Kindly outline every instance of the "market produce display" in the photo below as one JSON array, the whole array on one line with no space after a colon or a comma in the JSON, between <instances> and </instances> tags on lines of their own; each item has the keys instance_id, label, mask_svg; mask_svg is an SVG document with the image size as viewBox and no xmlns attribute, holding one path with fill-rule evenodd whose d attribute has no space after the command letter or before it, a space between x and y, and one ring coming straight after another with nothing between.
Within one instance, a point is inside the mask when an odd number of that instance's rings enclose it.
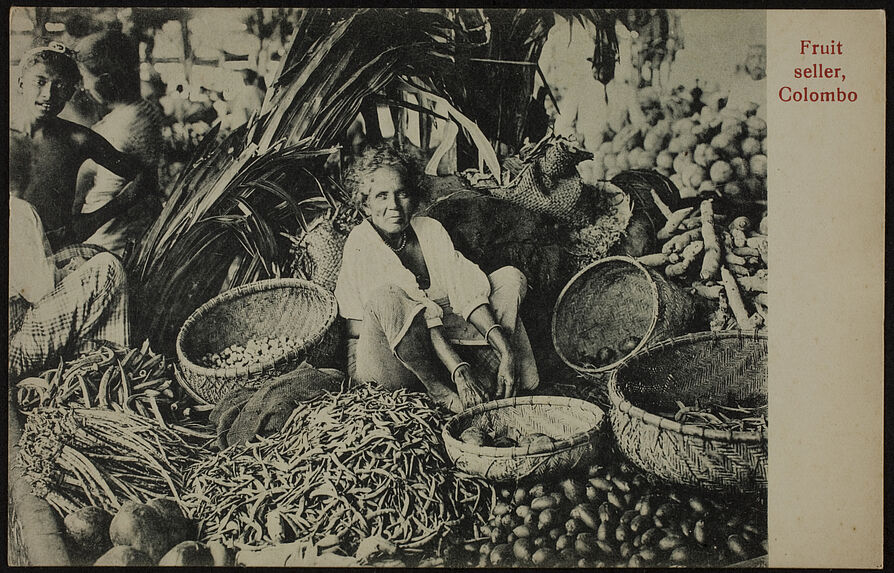
<instances>
[{"instance_id":1,"label":"market produce display","mask_svg":"<svg viewBox=\"0 0 894 573\"><path fill-rule=\"evenodd\" d=\"M757 104L743 109L726 105L726 99L715 83L703 87L678 89L671 93L662 93L652 86L640 89L636 101L642 113L632 119L626 107L609 119L609 128L604 134L604 141L595 152L592 160L581 163L578 167L586 181L610 179L629 169L654 169L666 176L677 186L683 198L696 197L705 192L716 192L731 202L744 204L766 198L767 160L767 125Z\"/></svg>"},{"instance_id":2,"label":"market produce display","mask_svg":"<svg viewBox=\"0 0 894 573\"><path fill-rule=\"evenodd\" d=\"M536 432L523 435L517 440L507 435L500 435L495 432L489 432L478 426L473 426L468 428L460 434L459 438L464 442L472 445L500 447L514 447L530 445L535 449L539 450L542 447L549 447L553 445L556 440L548 435Z\"/></svg>"},{"instance_id":3,"label":"market produce display","mask_svg":"<svg viewBox=\"0 0 894 573\"><path fill-rule=\"evenodd\" d=\"M628 463L618 453L612 452L603 465L593 464L586 471L564 479L502 486L486 523L476 525L474 538L466 547L466 565L482 567L591 567L723 566L765 553L767 545L766 510L760 497L711 496L702 492L653 483Z\"/></svg>"},{"instance_id":4,"label":"market produce display","mask_svg":"<svg viewBox=\"0 0 894 573\"><path fill-rule=\"evenodd\" d=\"M676 401L678 411L672 412L659 413L663 416L688 425L695 425L716 430L745 432L750 431L766 431L768 427L767 417L768 409L766 405L758 407L752 407L730 406L712 403L703 405L697 404L689 407L681 401Z\"/></svg>"},{"instance_id":5,"label":"market produce display","mask_svg":"<svg viewBox=\"0 0 894 573\"><path fill-rule=\"evenodd\" d=\"M767 125L759 106L732 107L717 84L639 89L630 105L608 105L609 94L624 94L623 77L612 83L621 53L615 24L625 23L642 51L634 66L671 61L677 37L659 16L650 30L613 10L395 10L269 9L254 11L250 55L198 62L211 46L195 42L197 14L188 10L152 19L115 9L114 22L143 29L141 73L161 62L150 51L172 22L179 26L184 83L203 83L204 67L265 73L269 89L239 127L213 120L219 108L168 111L158 183L166 197L162 213L122 260L130 287L129 319L138 349L96 342L62 352L57 365L10 384L11 430L23 427L10 474L26 490L24 508L10 493L10 521L29 522L35 503L59 519L72 566L576 567L725 566L767 554L766 493L722 494L676 485L645 462L659 457L649 444L665 444L669 421L703 437L705 431L766 433L768 407L729 399L730 380L715 369L723 352L712 348L696 366L728 386L707 396L680 393L681 358L671 362L670 396L654 408L658 438L623 440L620 425L602 424L606 372L677 329L767 330ZM431 207L487 272L511 263L530 280L524 312L559 313L555 297L569 276L595 262L621 258L649 280L590 284L604 299L579 306L563 326L569 340L593 340L577 367L558 355L536 360L543 379L537 395L516 400L550 400L549 407L500 418L483 416L468 428L422 392L382 389L339 376L312 378L298 366L305 344L327 357L343 339L334 299L323 310L262 304L252 308L240 291L233 314L217 314L190 331L189 318L202 304L238 287L253 289L264 279L302 278L333 291L346 237L362 217L341 185L341 175L364 145L390 140L416 158L439 191ZM605 86L608 130L583 139L587 150L549 129L546 96L558 114L557 98L569 85L550 85L537 60L557 18L585 24L593 42L588 73ZM583 136L590 100L568 97L561 109ZM602 308L624 328L582 327L586 308ZM704 456L728 473L734 454L712 443ZM586 400L577 417L553 405L562 393ZM530 341L547 355L557 346L534 330ZM51 32L50 7L32 29ZM321 332L299 336L317 313ZM457 391L467 405L483 401L461 386ZM752 359L736 373L757 370Z\"/></svg>"},{"instance_id":6,"label":"market produce display","mask_svg":"<svg viewBox=\"0 0 894 573\"><path fill-rule=\"evenodd\" d=\"M70 360L61 360L58 367L46 370L37 376L25 378L16 383L17 403L21 412L28 414L39 408L82 407L86 409L101 409L129 413L152 419L163 426L170 426L183 435L200 440L214 439L204 424L190 415L200 409L175 381L171 362L164 356L153 352L146 341L141 348L123 349L100 344L93 350L80 353Z\"/></svg>"},{"instance_id":7,"label":"market produce display","mask_svg":"<svg viewBox=\"0 0 894 573\"><path fill-rule=\"evenodd\" d=\"M406 552L418 549L464 528L469 520L488 511L495 494L487 480L453 472L439 435L444 418L424 394L402 390L389 392L362 385L350 391L324 395L295 410L281 432L242 447L229 448L190 469L183 496L195 520L201 524L200 540L221 541L227 546L248 551L296 541L334 549L339 555L354 556L363 540L376 535Z\"/></svg>"},{"instance_id":8,"label":"market produce display","mask_svg":"<svg viewBox=\"0 0 894 573\"><path fill-rule=\"evenodd\" d=\"M49 407L35 410L29 415L22 434L18 463L24 470L25 477L31 481L34 493L43 498L64 517L82 507L95 505L111 512L116 511L128 500L147 501L155 497L169 495L179 499L183 490L183 477L185 470L202 457L205 450L188 442L186 436L149 418L121 411L81 408Z\"/></svg>"},{"instance_id":9,"label":"market produce display","mask_svg":"<svg viewBox=\"0 0 894 573\"><path fill-rule=\"evenodd\" d=\"M768 245L766 212L757 224L748 216L738 216L727 223L728 217L716 212L713 199L704 199L697 210L686 208L673 212L663 205L667 222L657 235L665 240L659 252L638 257L638 261L646 266L662 268L667 277L688 285L692 293L707 299L717 306L710 319L711 330L765 330L768 316L767 288L768 272ZM656 204L662 205L659 197L655 196Z\"/></svg>"},{"instance_id":10,"label":"market produce display","mask_svg":"<svg viewBox=\"0 0 894 573\"><path fill-rule=\"evenodd\" d=\"M286 354L302 345L303 341L292 338L287 335L273 337L265 337L257 339L249 339L244 345L235 343L218 352L209 352L202 356L200 360L201 365L211 368L225 368L241 366L246 366L252 363L275 359Z\"/></svg>"},{"instance_id":11,"label":"market produce display","mask_svg":"<svg viewBox=\"0 0 894 573\"><path fill-rule=\"evenodd\" d=\"M64 520L65 530L72 545L76 561L96 565L175 565L212 566L213 561L210 551L205 545L191 540L195 535L195 527L185 517L178 503L171 498L158 497L143 503L130 500L124 502L114 515L99 506L85 506L71 513Z\"/></svg>"}]
</instances>

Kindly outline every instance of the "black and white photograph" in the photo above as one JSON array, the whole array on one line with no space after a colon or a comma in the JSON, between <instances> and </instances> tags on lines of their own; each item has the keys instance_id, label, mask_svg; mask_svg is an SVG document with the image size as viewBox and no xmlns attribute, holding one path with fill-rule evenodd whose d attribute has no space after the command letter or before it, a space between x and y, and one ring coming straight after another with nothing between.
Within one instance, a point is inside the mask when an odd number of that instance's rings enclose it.
<instances>
[{"instance_id":1,"label":"black and white photograph","mask_svg":"<svg viewBox=\"0 0 894 573\"><path fill-rule=\"evenodd\" d=\"M9 12L9 369L8 564L22 566L182 566L516 568L769 567L769 269L768 100L766 10L427 8L170 7L12 7ZM818 37L815 47L831 55L836 43Z\"/></svg>"}]
</instances>

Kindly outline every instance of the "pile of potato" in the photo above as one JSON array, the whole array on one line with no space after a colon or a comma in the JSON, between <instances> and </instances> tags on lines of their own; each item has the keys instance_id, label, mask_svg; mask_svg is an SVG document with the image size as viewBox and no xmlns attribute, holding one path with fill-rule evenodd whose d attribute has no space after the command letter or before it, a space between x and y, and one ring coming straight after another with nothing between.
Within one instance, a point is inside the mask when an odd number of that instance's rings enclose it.
<instances>
[{"instance_id":1,"label":"pile of potato","mask_svg":"<svg viewBox=\"0 0 894 573\"><path fill-rule=\"evenodd\" d=\"M609 127L592 160L583 162L577 167L585 181L608 179L627 169L654 169L671 179L684 199L715 191L729 201L745 203L766 198L767 161L767 126L756 103L744 109L727 106L717 87L707 85L698 100L705 105L696 111L691 90L683 89L671 94L661 94L653 87L642 88L638 94L639 114L621 108L609 121Z\"/></svg>"},{"instance_id":2,"label":"pile of potato","mask_svg":"<svg viewBox=\"0 0 894 573\"><path fill-rule=\"evenodd\" d=\"M487 523L476 526L476 541L465 544L466 560L457 559L454 564L484 567L613 567L699 566L718 567L756 557L767 553L766 507L760 496L718 495L653 483L625 461L606 466L592 465L582 474L551 482L502 487Z\"/></svg>"},{"instance_id":3,"label":"pile of potato","mask_svg":"<svg viewBox=\"0 0 894 573\"><path fill-rule=\"evenodd\" d=\"M195 525L186 518L177 502L169 498L155 498L144 504L133 501L124 502L114 516L99 506L83 507L67 515L64 521L67 538L75 564L92 564L96 566L192 566L203 567L232 564L232 556L222 547L210 547L196 541Z\"/></svg>"},{"instance_id":4,"label":"pile of potato","mask_svg":"<svg viewBox=\"0 0 894 573\"><path fill-rule=\"evenodd\" d=\"M297 347L300 341L287 335L275 337L264 337L250 339L244 344L233 344L218 352L209 352L202 356L199 364L211 368L227 368L245 366L255 363L277 358L283 356Z\"/></svg>"}]
</instances>

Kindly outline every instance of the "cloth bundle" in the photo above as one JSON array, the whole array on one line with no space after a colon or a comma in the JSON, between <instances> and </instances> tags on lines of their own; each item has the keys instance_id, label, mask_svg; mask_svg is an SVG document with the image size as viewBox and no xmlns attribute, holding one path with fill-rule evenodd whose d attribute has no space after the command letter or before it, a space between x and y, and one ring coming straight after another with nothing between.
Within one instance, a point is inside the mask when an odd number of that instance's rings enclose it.
<instances>
[{"instance_id":1,"label":"cloth bundle","mask_svg":"<svg viewBox=\"0 0 894 573\"><path fill-rule=\"evenodd\" d=\"M325 392L338 392L346 376L342 372L332 369L317 369L305 361L296 369L268 381L256 390L246 388L235 390L222 397L210 415L209 420L216 425L218 444L221 449L237 444L245 443L256 436L274 433L282 428L296 406Z\"/></svg>"}]
</instances>

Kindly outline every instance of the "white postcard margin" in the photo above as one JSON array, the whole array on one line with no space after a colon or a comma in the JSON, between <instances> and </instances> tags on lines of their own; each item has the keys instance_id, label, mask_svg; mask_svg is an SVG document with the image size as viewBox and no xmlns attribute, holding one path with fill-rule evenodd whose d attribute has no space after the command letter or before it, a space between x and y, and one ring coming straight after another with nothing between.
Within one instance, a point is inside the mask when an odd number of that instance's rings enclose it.
<instances>
[{"instance_id":1,"label":"white postcard margin","mask_svg":"<svg viewBox=\"0 0 894 573\"><path fill-rule=\"evenodd\" d=\"M767 20L768 70L769 196L771 317L769 323L770 356L769 559L771 567L880 568L883 562L884 272L886 35L884 11L769 11ZM842 97L849 101L822 102L824 92Z\"/></svg>"}]
</instances>

